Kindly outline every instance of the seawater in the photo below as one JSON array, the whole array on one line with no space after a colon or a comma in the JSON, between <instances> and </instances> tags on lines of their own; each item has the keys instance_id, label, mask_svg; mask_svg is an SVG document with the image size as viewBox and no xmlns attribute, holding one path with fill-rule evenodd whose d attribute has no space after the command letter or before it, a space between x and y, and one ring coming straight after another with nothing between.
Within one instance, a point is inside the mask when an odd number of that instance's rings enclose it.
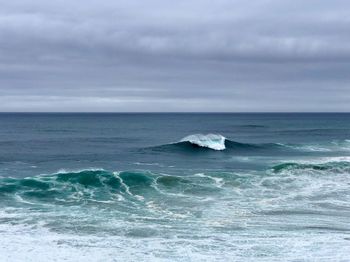
<instances>
[{"instance_id":1,"label":"seawater","mask_svg":"<svg viewBox=\"0 0 350 262\"><path fill-rule=\"evenodd\" d=\"M0 114L0 261L246 261L348 261L350 252L350 114L16 114Z\"/></svg>"}]
</instances>

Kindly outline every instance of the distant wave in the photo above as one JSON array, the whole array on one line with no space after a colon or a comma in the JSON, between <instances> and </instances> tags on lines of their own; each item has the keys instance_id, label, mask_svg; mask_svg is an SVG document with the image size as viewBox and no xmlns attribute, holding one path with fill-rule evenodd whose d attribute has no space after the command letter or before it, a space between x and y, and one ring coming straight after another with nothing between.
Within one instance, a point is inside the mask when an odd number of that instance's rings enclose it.
<instances>
[{"instance_id":1,"label":"distant wave","mask_svg":"<svg viewBox=\"0 0 350 262\"><path fill-rule=\"evenodd\" d=\"M188 142L190 143L198 146L220 151L226 149L225 142L226 138L224 136L216 134L209 134L205 135L201 134L193 134L195 135L190 135L183 138L180 142Z\"/></svg>"},{"instance_id":2,"label":"distant wave","mask_svg":"<svg viewBox=\"0 0 350 262\"><path fill-rule=\"evenodd\" d=\"M256 153L273 154L277 152L282 152L290 154L296 154L300 152L312 153L317 152L321 153L341 151L350 151L350 144L349 140L337 141L332 141L328 143L318 144L300 144L278 143L248 143L238 142L227 138L220 134L192 134L183 138L178 142L171 143L150 147L147 149L164 152L185 152L189 153L215 151L219 151L232 152L232 151L244 153Z\"/></svg>"},{"instance_id":3,"label":"distant wave","mask_svg":"<svg viewBox=\"0 0 350 262\"><path fill-rule=\"evenodd\" d=\"M287 147L293 150L307 152L349 152L350 150L350 144L349 140L335 140L337 141L332 141L320 143L302 144L279 144L285 147Z\"/></svg>"},{"instance_id":4,"label":"distant wave","mask_svg":"<svg viewBox=\"0 0 350 262\"><path fill-rule=\"evenodd\" d=\"M339 172L344 173L344 172L349 173L350 173L350 162L346 161L329 161L331 162L317 163L301 163L293 162L283 163L275 166L271 169L276 173L278 173L286 171L304 171L308 170L315 171Z\"/></svg>"},{"instance_id":5,"label":"distant wave","mask_svg":"<svg viewBox=\"0 0 350 262\"><path fill-rule=\"evenodd\" d=\"M219 134L193 134L183 138L178 142L166 144L158 146L151 147L151 149L158 151L181 151L186 152L203 151L201 152L208 151L245 151L260 150L279 149L283 148L288 149L288 147L281 144L273 143L257 144L243 143L234 141L227 138Z\"/></svg>"}]
</instances>

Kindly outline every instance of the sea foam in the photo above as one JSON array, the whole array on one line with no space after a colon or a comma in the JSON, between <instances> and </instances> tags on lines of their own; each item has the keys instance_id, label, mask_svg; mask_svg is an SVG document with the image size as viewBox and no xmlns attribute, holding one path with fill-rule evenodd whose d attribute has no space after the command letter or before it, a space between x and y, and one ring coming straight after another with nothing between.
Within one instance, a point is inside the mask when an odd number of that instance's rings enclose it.
<instances>
[{"instance_id":1,"label":"sea foam","mask_svg":"<svg viewBox=\"0 0 350 262\"><path fill-rule=\"evenodd\" d=\"M227 139L223 136L218 134L209 134L205 135L201 134L194 134L185 137L179 142L189 142L198 146L203 147L209 148L214 150L218 150L218 151L226 149L225 144L225 140Z\"/></svg>"}]
</instances>

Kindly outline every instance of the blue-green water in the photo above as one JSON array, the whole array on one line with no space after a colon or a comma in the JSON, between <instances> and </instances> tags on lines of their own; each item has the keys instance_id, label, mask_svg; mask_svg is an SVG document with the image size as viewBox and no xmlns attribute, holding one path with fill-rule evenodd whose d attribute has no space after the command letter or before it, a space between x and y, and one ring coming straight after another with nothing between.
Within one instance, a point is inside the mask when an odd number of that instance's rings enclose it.
<instances>
[{"instance_id":1,"label":"blue-green water","mask_svg":"<svg viewBox=\"0 0 350 262\"><path fill-rule=\"evenodd\" d=\"M0 114L0 261L258 261L349 261L350 248L350 114Z\"/></svg>"}]
</instances>

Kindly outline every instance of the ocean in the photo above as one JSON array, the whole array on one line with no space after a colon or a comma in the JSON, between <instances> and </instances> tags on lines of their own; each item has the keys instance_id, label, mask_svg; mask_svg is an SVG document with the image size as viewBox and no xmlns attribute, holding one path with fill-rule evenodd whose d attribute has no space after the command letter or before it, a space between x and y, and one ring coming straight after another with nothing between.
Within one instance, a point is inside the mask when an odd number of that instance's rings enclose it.
<instances>
[{"instance_id":1,"label":"ocean","mask_svg":"<svg viewBox=\"0 0 350 262\"><path fill-rule=\"evenodd\" d=\"M0 261L207 261L350 261L350 114L298 113L174 114L55 113L1 113L0 118Z\"/></svg>"}]
</instances>

